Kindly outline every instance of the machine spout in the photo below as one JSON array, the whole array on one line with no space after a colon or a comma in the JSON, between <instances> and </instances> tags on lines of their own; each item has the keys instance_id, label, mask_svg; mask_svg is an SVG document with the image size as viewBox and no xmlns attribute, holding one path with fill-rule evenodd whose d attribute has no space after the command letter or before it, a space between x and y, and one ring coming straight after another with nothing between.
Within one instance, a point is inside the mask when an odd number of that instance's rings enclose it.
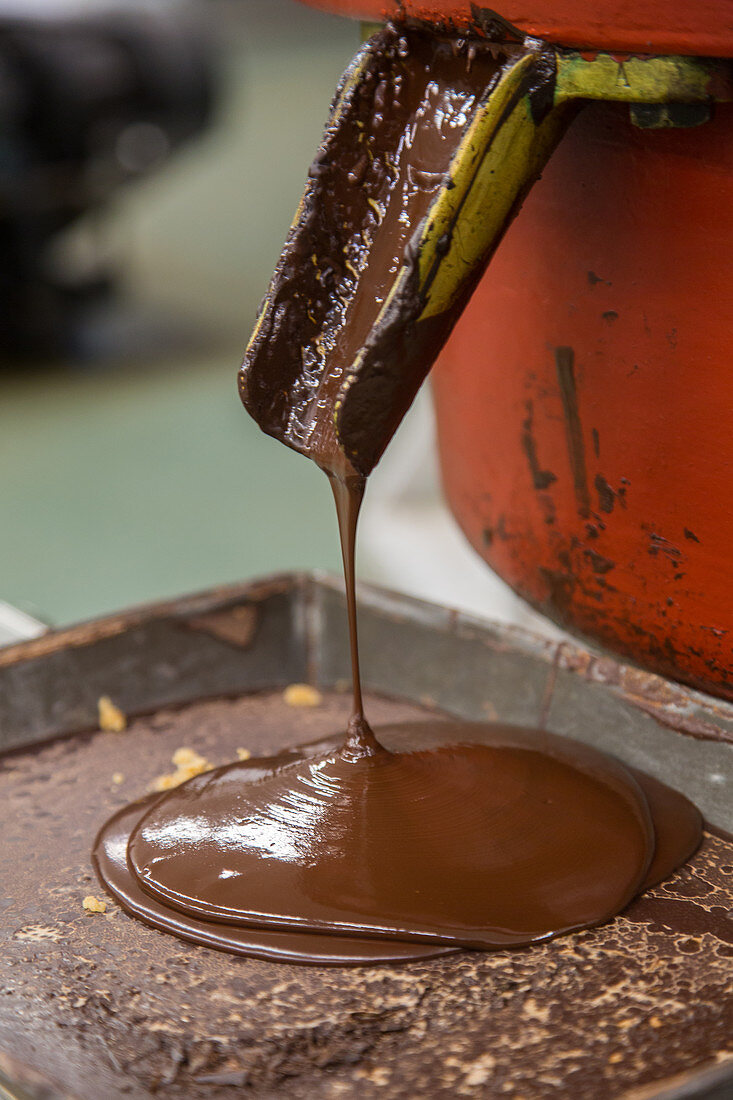
<instances>
[{"instance_id":1,"label":"machine spout","mask_svg":"<svg viewBox=\"0 0 733 1100\"><path fill-rule=\"evenodd\" d=\"M331 473L367 475L377 462L434 361L502 235L570 119L573 108L554 104L555 55L536 42L522 45L448 39L424 32L386 27L371 39L346 72L321 146L311 168L306 189L265 300L240 373L240 391L244 404L263 430L305 454Z\"/></svg>"},{"instance_id":2,"label":"machine spout","mask_svg":"<svg viewBox=\"0 0 733 1100\"><path fill-rule=\"evenodd\" d=\"M245 406L263 430L315 460L325 470L340 477L370 474L450 333L506 229L580 105L587 99L604 98L631 104L694 103L707 110L714 99L731 99L731 76L728 64L689 58L617 58L558 50L534 39L499 43L483 38L452 38L424 30L388 25L372 37L345 73L293 224L264 302L240 372L240 393Z\"/></svg>"}]
</instances>

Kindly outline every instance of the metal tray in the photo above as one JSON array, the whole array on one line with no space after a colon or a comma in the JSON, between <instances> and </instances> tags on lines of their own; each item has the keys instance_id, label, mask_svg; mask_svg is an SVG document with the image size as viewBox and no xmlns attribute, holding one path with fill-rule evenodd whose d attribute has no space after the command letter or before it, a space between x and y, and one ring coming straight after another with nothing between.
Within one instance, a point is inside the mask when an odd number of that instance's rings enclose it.
<instances>
[{"instance_id":1,"label":"metal tray","mask_svg":"<svg viewBox=\"0 0 733 1100\"><path fill-rule=\"evenodd\" d=\"M733 842L718 830L733 829L733 706L571 645L554 643L405 597L367 588L360 592L360 629L370 710L378 723L430 710L537 726L596 744L681 789L697 802L714 828L690 866L607 926L522 952L471 953L400 968L337 969L298 968L240 959L184 944L131 920L110 902L104 915L83 912L82 896L101 892L90 872L88 854L95 830L114 809L142 793L183 743L222 763L241 745L259 753L336 731L348 712L348 655L343 596L339 583L318 575L288 575L149 606L0 649L0 812L3 822L0 871L0 1096L171 1098L288 1097L571 1096L717 1100L733 1096L733 1061L724 1061L731 1038L733 967ZM280 689L304 680L324 690L323 705L308 711L285 707ZM131 721L126 733L98 733L97 706L101 695L110 696Z\"/></svg>"}]
</instances>

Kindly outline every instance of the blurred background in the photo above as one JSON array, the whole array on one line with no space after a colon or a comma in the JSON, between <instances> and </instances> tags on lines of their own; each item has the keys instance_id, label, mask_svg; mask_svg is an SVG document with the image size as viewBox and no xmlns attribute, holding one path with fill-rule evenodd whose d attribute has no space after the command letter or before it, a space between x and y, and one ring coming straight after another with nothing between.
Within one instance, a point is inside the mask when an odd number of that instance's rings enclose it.
<instances>
[{"instance_id":1,"label":"blurred background","mask_svg":"<svg viewBox=\"0 0 733 1100\"><path fill-rule=\"evenodd\" d=\"M139 603L281 570L340 567L335 518L327 481L312 464L261 434L238 403L235 382L239 362L318 143L336 82L359 44L360 25L283 0L183 0L179 2L76 0L0 0L0 456L0 641L36 631L34 618L58 626ZM432 445L431 406L426 389L370 482L360 535L360 576L413 594L535 628L550 630L474 557L441 501Z\"/></svg>"}]
</instances>

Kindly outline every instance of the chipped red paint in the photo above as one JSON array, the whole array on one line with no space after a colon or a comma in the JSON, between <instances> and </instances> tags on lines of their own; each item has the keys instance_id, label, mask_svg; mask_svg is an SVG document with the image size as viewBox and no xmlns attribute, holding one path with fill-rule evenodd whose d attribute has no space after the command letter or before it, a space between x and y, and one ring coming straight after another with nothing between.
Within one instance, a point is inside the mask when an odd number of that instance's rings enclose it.
<instances>
[{"instance_id":1,"label":"chipped red paint","mask_svg":"<svg viewBox=\"0 0 733 1100\"><path fill-rule=\"evenodd\" d=\"M585 108L524 205L434 371L441 462L448 501L475 549L518 591L553 618L664 675L733 699L733 372L730 367L733 326L733 107L718 105L713 121L693 130L638 131L622 106L600 105ZM580 49L733 57L733 2L723 0L501 0L500 16L523 32ZM490 8L460 0L304 0L316 7L373 20L401 13L435 22L492 19Z\"/></svg>"},{"instance_id":2,"label":"chipped red paint","mask_svg":"<svg viewBox=\"0 0 733 1100\"><path fill-rule=\"evenodd\" d=\"M724 57L733 56L733 4L728 0L578 0L495 0L501 16L524 33L568 46L648 53L669 53ZM411 17L436 22L450 19L460 27L480 17L491 19L493 6L461 0L303 0L313 6L361 19L393 18L401 13Z\"/></svg>"},{"instance_id":3,"label":"chipped red paint","mask_svg":"<svg viewBox=\"0 0 733 1100\"><path fill-rule=\"evenodd\" d=\"M719 106L712 122L692 130L638 131L621 106L593 105L578 118L524 204L433 373L444 484L449 502L474 547L514 588L555 619L662 674L727 697L733 697L733 381L730 363L733 326L733 106Z\"/></svg>"}]
</instances>

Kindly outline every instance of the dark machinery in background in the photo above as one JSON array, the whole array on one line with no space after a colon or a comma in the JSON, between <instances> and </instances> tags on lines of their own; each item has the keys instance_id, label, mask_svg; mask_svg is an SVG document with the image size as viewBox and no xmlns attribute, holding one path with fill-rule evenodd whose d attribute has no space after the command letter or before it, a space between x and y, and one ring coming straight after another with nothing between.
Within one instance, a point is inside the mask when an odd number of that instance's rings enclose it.
<instances>
[{"instance_id":1,"label":"dark machinery in background","mask_svg":"<svg viewBox=\"0 0 733 1100\"><path fill-rule=\"evenodd\" d=\"M103 269L72 270L55 252L61 234L79 217L106 202L123 184L156 170L184 142L203 131L211 119L214 92L214 66L211 45L200 25L176 13L149 13L127 9L62 19L0 18L0 358L35 358L79 353L88 314L112 294L113 273Z\"/></svg>"}]
</instances>

